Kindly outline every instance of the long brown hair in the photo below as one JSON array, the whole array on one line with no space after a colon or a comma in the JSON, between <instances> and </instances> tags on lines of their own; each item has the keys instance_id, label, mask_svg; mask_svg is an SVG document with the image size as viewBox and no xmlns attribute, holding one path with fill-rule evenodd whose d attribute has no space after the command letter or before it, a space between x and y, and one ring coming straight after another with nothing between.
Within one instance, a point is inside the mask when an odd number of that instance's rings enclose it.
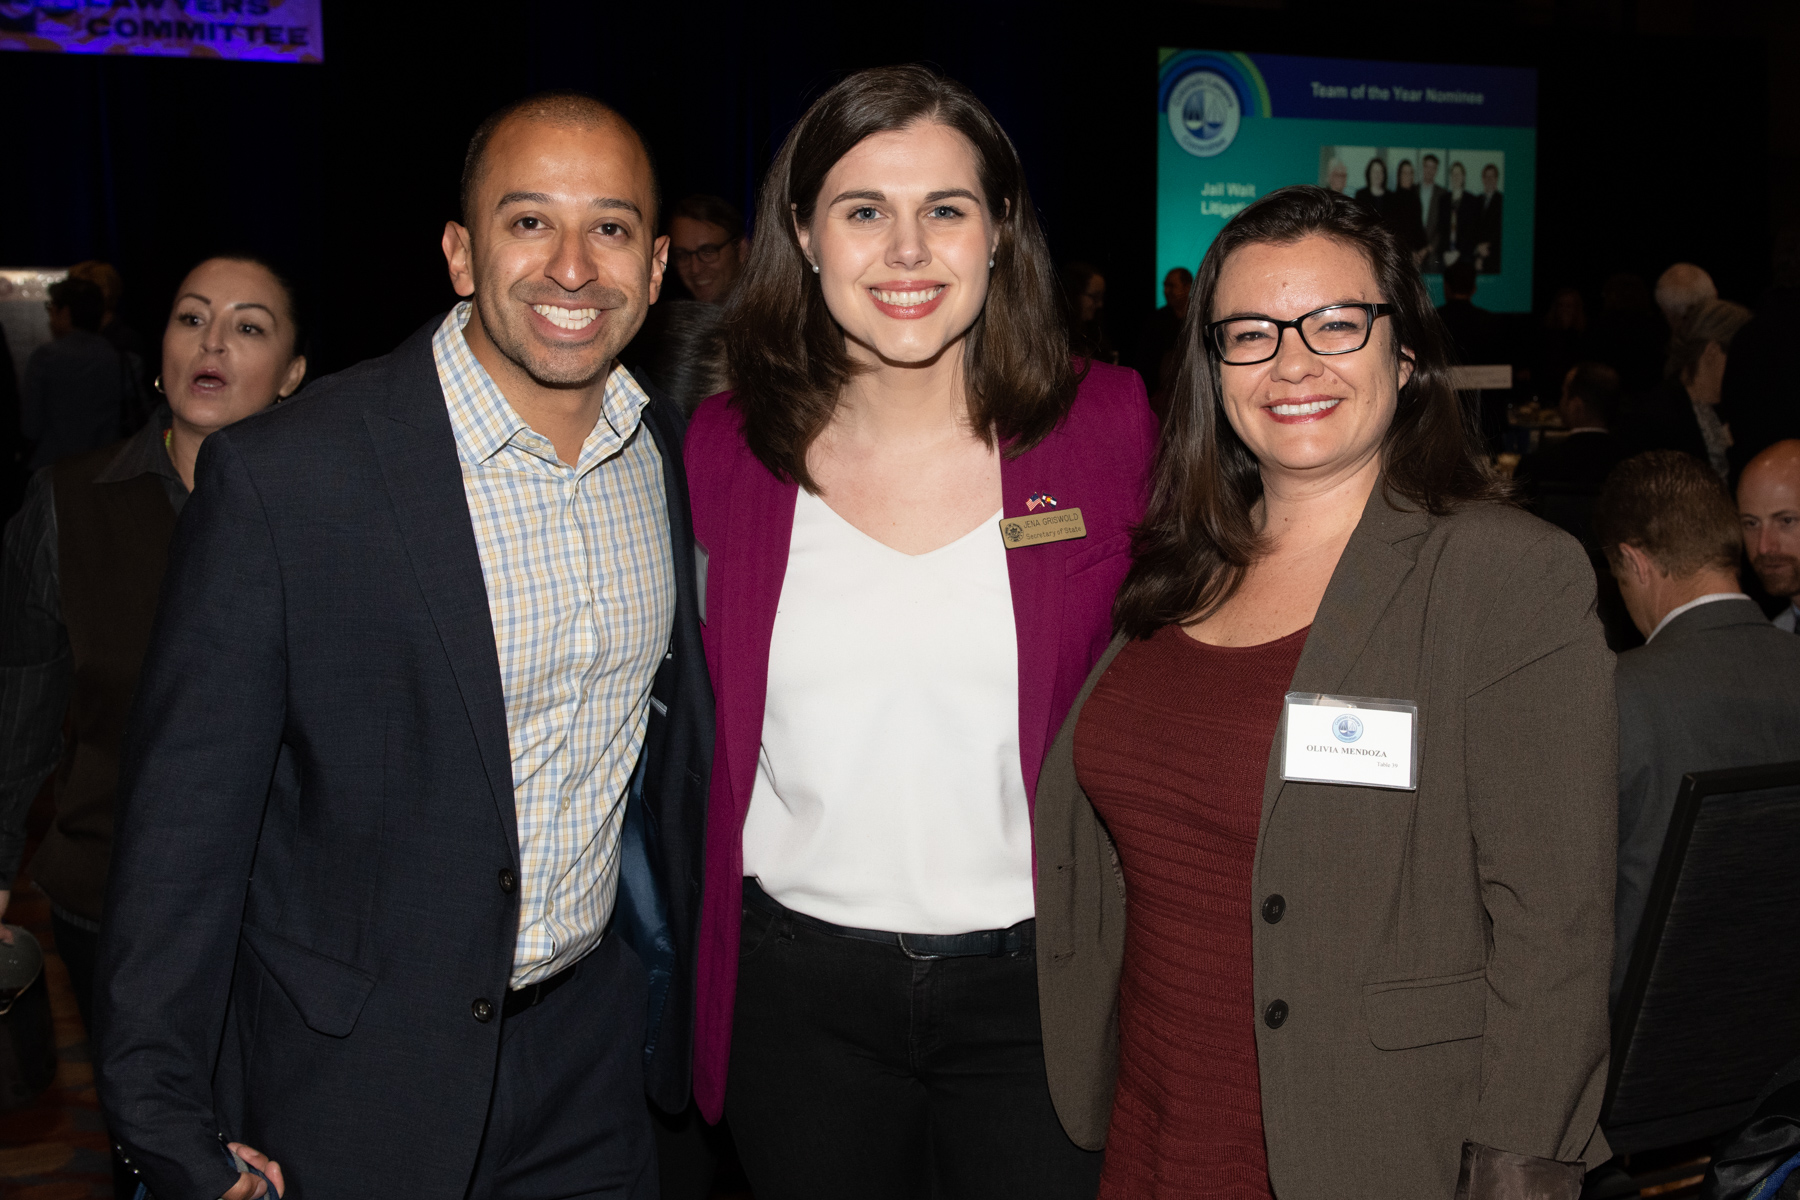
<instances>
[{"instance_id":1,"label":"long brown hair","mask_svg":"<svg viewBox=\"0 0 1800 1200\"><path fill-rule=\"evenodd\" d=\"M1133 563L1114 605L1115 630L1144 638L1165 624L1197 621L1227 601L1264 547L1253 512L1264 491L1258 461L1226 419L1217 353L1205 337L1224 263L1237 250L1255 244L1291 244L1310 236L1325 236L1360 251L1371 264L1382 299L1393 307L1391 345L1414 365L1381 446L1381 483L1387 503L1441 514L1461 503L1504 498L1504 488L1491 476L1450 382L1448 340L1410 254L1372 212L1342 194L1307 184L1280 189L1252 203L1225 226L1206 253L1198 274L1145 519L1133 532Z\"/></svg>"},{"instance_id":2,"label":"long brown hair","mask_svg":"<svg viewBox=\"0 0 1800 1200\"><path fill-rule=\"evenodd\" d=\"M921 65L862 70L842 80L814 103L789 134L763 183L749 260L725 312L725 343L747 445L772 472L816 491L806 465L807 448L832 420L842 389L858 370L797 240L795 221L810 223L827 174L843 156L868 136L925 122L942 123L971 142L988 209L1000 233L985 306L964 339L964 376L970 426L991 445L997 436L1009 454L1021 453L1042 439L1068 413L1077 385L1062 318L1055 275L1015 148L987 108L968 88Z\"/></svg>"}]
</instances>

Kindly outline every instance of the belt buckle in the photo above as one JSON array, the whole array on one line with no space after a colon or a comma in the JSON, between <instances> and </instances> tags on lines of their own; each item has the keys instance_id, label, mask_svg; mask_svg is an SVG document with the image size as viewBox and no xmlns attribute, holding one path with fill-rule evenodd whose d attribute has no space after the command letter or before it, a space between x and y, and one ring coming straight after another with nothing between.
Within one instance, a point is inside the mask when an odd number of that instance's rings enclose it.
<instances>
[{"instance_id":1,"label":"belt buckle","mask_svg":"<svg viewBox=\"0 0 1800 1200\"><path fill-rule=\"evenodd\" d=\"M907 946L906 939L907 935L902 933L896 935L900 949L908 957L916 961L935 961L945 956L938 954L932 954L916 951Z\"/></svg>"}]
</instances>

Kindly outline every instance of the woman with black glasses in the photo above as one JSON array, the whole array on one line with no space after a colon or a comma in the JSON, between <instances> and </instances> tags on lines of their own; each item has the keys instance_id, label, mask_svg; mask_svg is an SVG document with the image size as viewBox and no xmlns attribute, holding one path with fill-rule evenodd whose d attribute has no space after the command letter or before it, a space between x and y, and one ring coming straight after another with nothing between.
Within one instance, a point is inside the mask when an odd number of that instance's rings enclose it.
<instances>
[{"instance_id":1,"label":"woman with black glasses","mask_svg":"<svg viewBox=\"0 0 1800 1200\"><path fill-rule=\"evenodd\" d=\"M1089 678L1046 763L1037 801L1037 903L1046 1064L1057 1109L1078 1144L1106 1143L1102 1196L1577 1198L1587 1165L1609 1157L1595 1123L1605 1081L1616 743L1611 657L1594 614L1594 574L1574 539L1506 504L1469 438L1448 378L1443 335L1407 249L1364 206L1315 186L1279 190L1238 214L1209 249L1196 281L1190 345L1172 396L1148 510L1114 612L1116 638Z\"/></svg>"}]
</instances>

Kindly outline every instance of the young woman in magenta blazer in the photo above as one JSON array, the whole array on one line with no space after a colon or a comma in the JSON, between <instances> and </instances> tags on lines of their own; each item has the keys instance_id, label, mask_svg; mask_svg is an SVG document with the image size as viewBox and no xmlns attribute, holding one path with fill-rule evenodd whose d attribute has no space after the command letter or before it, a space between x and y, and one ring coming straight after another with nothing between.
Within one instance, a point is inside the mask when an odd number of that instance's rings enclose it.
<instances>
[{"instance_id":1,"label":"young woman in magenta blazer","mask_svg":"<svg viewBox=\"0 0 1800 1200\"><path fill-rule=\"evenodd\" d=\"M1135 372L1070 360L1050 263L1014 147L972 92L921 67L854 74L822 97L795 127L768 175L749 266L725 318L735 393L708 399L695 414L686 449L696 531L705 559L705 641L719 712L699 968L695 1090L708 1120L726 1111L758 1200L828 1195L1092 1197L1100 1155L1074 1145L1057 1121L1044 1071L1037 990L1031 806L1041 763L1088 670L1108 644L1110 603L1129 563L1129 527L1141 517L1156 427Z\"/></svg>"}]
</instances>

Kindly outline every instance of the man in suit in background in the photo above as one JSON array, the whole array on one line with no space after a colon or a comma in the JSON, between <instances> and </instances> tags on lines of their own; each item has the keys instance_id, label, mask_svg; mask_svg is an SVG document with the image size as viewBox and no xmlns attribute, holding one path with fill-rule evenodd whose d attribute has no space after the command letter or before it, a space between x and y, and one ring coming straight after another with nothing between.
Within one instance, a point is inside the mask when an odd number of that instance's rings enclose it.
<instances>
[{"instance_id":1,"label":"man in suit in background","mask_svg":"<svg viewBox=\"0 0 1800 1200\"><path fill-rule=\"evenodd\" d=\"M1613 472L1595 510L1595 529L1633 620L1648 642L1619 656L1616 677L1620 736L1617 888L1615 904L1615 955L1610 994L1616 1002L1629 962L1682 777L1686 773L1791 761L1800 742L1800 639L1775 629L1738 585L1739 517L1712 470L1690 456L1674 451L1652 451L1626 461Z\"/></svg>"},{"instance_id":2,"label":"man in suit in background","mask_svg":"<svg viewBox=\"0 0 1800 1200\"><path fill-rule=\"evenodd\" d=\"M1564 379L1558 411L1566 434L1560 441L1548 443L1523 459L1513 475L1527 496L1536 499L1559 494L1585 497L1590 501L1597 497L1610 471L1625 457L1625 451L1612 429L1621 396L1618 372L1602 363L1584 362L1571 367ZM1581 537L1586 521L1575 527L1547 515L1546 518Z\"/></svg>"},{"instance_id":3,"label":"man in suit in background","mask_svg":"<svg viewBox=\"0 0 1800 1200\"><path fill-rule=\"evenodd\" d=\"M1418 259L1419 268L1428 274L1442 271L1443 206L1447 191L1436 181L1441 163L1437 155L1428 152L1421 160L1421 177L1417 192L1427 243Z\"/></svg>"},{"instance_id":4,"label":"man in suit in background","mask_svg":"<svg viewBox=\"0 0 1800 1200\"><path fill-rule=\"evenodd\" d=\"M1499 172L1496 165L1489 163L1483 166L1481 173L1482 191L1475 204L1476 220L1474 236L1474 255L1477 270L1483 273L1497 273L1501 272L1503 221L1503 197L1499 190Z\"/></svg>"},{"instance_id":5,"label":"man in suit in background","mask_svg":"<svg viewBox=\"0 0 1800 1200\"><path fill-rule=\"evenodd\" d=\"M318 383L301 402L209 438L176 543L124 767L122 815L101 949L99 1088L111 1130L157 1197L253 1200L272 1184L300 1197L655 1197L659 1188L646 1094L675 1113L687 1104L702 831L712 729L677 412L646 394L616 360L659 292L666 260L651 164L638 134L612 110L581 94L550 93L507 107L478 128L465 160L462 223L448 222L441 241L460 303L390 354Z\"/></svg>"},{"instance_id":6,"label":"man in suit in background","mask_svg":"<svg viewBox=\"0 0 1800 1200\"><path fill-rule=\"evenodd\" d=\"M1775 627L1787 633L1800 633L1800 440L1788 439L1769 446L1746 465L1738 485L1738 505L1746 554L1765 591L1789 602L1773 621Z\"/></svg>"}]
</instances>

